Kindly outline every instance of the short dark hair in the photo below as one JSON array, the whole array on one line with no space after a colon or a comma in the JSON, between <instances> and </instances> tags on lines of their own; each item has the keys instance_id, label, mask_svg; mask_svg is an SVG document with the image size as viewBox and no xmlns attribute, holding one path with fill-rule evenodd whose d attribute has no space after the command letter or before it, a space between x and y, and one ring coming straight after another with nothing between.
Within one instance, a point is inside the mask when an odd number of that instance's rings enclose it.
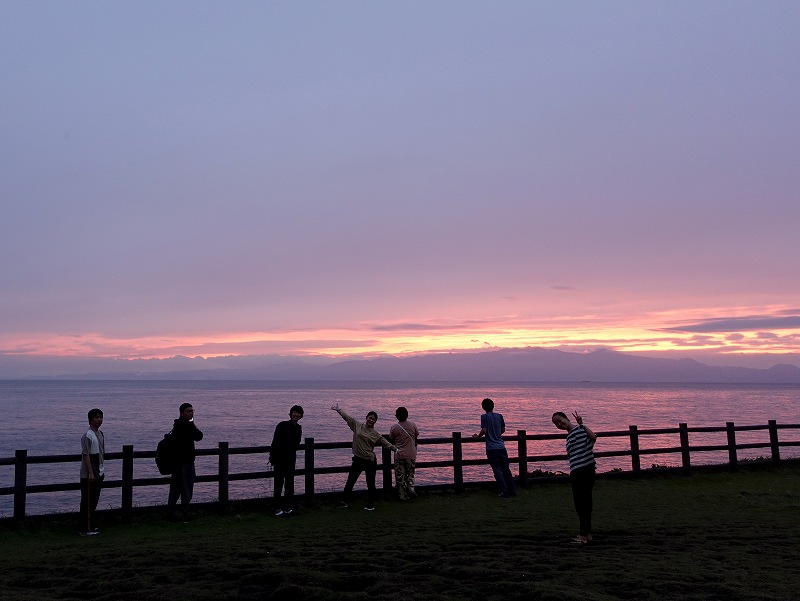
<instances>
[{"instance_id":1,"label":"short dark hair","mask_svg":"<svg viewBox=\"0 0 800 601\"><path fill-rule=\"evenodd\" d=\"M398 421L405 421L408 417L408 410L404 407L402 406L397 408L395 414Z\"/></svg>"},{"instance_id":2,"label":"short dark hair","mask_svg":"<svg viewBox=\"0 0 800 601\"><path fill-rule=\"evenodd\" d=\"M88 413L88 421L90 422L97 416L103 417L103 411L98 408L92 408Z\"/></svg>"},{"instance_id":3,"label":"short dark hair","mask_svg":"<svg viewBox=\"0 0 800 601\"><path fill-rule=\"evenodd\" d=\"M568 420L569 419L567 415L563 412L558 411L553 413L551 420L555 419L558 416Z\"/></svg>"},{"instance_id":4,"label":"short dark hair","mask_svg":"<svg viewBox=\"0 0 800 601\"><path fill-rule=\"evenodd\" d=\"M180 405L179 410L180 413L183 413L184 410L188 409L193 407L192 404L187 402Z\"/></svg>"},{"instance_id":5,"label":"short dark hair","mask_svg":"<svg viewBox=\"0 0 800 601\"><path fill-rule=\"evenodd\" d=\"M369 411L366 416L367 418L371 415L374 415L377 422L378 417L378 414L374 411Z\"/></svg>"},{"instance_id":6,"label":"short dark hair","mask_svg":"<svg viewBox=\"0 0 800 601\"><path fill-rule=\"evenodd\" d=\"M289 412L290 417L292 413L296 412L300 413L302 417L304 413L303 407L299 405L295 405L293 406L292 406Z\"/></svg>"},{"instance_id":7,"label":"short dark hair","mask_svg":"<svg viewBox=\"0 0 800 601\"><path fill-rule=\"evenodd\" d=\"M481 404L481 405L484 410L488 412L492 411L494 407L494 403L492 399L488 398L484 398Z\"/></svg>"}]
</instances>

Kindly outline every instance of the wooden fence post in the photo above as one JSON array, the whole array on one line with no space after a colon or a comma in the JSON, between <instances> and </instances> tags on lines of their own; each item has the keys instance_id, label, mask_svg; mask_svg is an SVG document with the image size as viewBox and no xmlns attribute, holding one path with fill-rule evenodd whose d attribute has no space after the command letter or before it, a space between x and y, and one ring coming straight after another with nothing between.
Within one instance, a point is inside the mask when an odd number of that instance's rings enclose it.
<instances>
[{"instance_id":1,"label":"wooden fence post","mask_svg":"<svg viewBox=\"0 0 800 601\"><path fill-rule=\"evenodd\" d=\"M773 464L778 464L780 461L780 448L778 434L777 424L776 420L768 420L769 431L772 460Z\"/></svg>"},{"instance_id":2,"label":"wooden fence post","mask_svg":"<svg viewBox=\"0 0 800 601\"><path fill-rule=\"evenodd\" d=\"M392 451L388 448L382 446L382 463L383 485L384 491L391 491L393 484L392 471L393 473Z\"/></svg>"},{"instance_id":3,"label":"wooden fence post","mask_svg":"<svg viewBox=\"0 0 800 601\"><path fill-rule=\"evenodd\" d=\"M726 422L727 441L730 469L736 469L738 465L738 461L736 443L736 439L735 426L734 422Z\"/></svg>"},{"instance_id":4,"label":"wooden fence post","mask_svg":"<svg viewBox=\"0 0 800 601\"><path fill-rule=\"evenodd\" d=\"M304 494L306 498L310 500L314 495L315 490L314 467L315 463L314 452L314 437L307 437L305 440L304 465L305 473L305 483Z\"/></svg>"},{"instance_id":5,"label":"wooden fence post","mask_svg":"<svg viewBox=\"0 0 800 601\"><path fill-rule=\"evenodd\" d=\"M461 433L459 432L453 432L452 435L453 439L454 487L457 492L463 491L463 455Z\"/></svg>"},{"instance_id":6,"label":"wooden fence post","mask_svg":"<svg viewBox=\"0 0 800 601\"><path fill-rule=\"evenodd\" d=\"M226 512L229 502L229 442L219 442L219 485L218 489L219 505L220 512Z\"/></svg>"},{"instance_id":7,"label":"wooden fence post","mask_svg":"<svg viewBox=\"0 0 800 601\"><path fill-rule=\"evenodd\" d=\"M527 484L528 476L527 449L526 430L517 430L518 442L519 475L519 482L520 486L524 486Z\"/></svg>"},{"instance_id":8,"label":"wooden fence post","mask_svg":"<svg viewBox=\"0 0 800 601\"><path fill-rule=\"evenodd\" d=\"M127 521L131 519L132 515L133 501L133 478L134 468L133 445L123 445L122 481L121 502L121 511L123 520Z\"/></svg>"},{"instance_id":9,"label":"wooden fence post","mask_svg":"<svg viewBox=\"0 0 800 601\"><path fill-rule=\"evenodd\" d=\"M689 472L691 468L691 462L689 445L688 428L687 423L679 423L680 446L682 458L682 465L684 472Z\"/></svg>"},{"instance_id":10,"label":"wooden fence post","mask_svg":"<svg viewBox=\"0 0 800 601\"><path fill-rule=\"evenodd\" d=\"M16 450L15 455L15 475L14 498L14 518L19 521L25 520L26 504L27 459L27 450Z\"/></svg>"},{"instance_id":11,"label":"wooden fence post","mask_svg":"<svg viewBox=\"0 0 800 601\"><path fill-rule=\"evenodd\" d=\"M629 432L631 456L632 472L638 472L641 470L639 440L638 429L636 425L629 425Z\"/></svg>"}]
</instances>

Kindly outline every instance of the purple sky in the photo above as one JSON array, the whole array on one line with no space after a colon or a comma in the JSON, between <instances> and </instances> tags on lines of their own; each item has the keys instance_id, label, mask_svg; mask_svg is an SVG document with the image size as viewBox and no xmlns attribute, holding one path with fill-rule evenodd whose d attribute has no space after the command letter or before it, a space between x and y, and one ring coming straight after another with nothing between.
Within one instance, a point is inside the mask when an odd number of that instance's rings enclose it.
<instances>
[{"instance_id":1,"label":"purple sky","mask_svg":"<svg viewBox=\"0 0 800 601\"><path fill-rule=\"evenodd\" d=\"M0 5L1 135L0 164L0 377L27 375L56 356L129 358L237 354L361 354L531 345L580 350L601 348L758 366L800 362L800 34L800 2L470 2L74 2L4 0Z\"/></svg>"}]
</instances>

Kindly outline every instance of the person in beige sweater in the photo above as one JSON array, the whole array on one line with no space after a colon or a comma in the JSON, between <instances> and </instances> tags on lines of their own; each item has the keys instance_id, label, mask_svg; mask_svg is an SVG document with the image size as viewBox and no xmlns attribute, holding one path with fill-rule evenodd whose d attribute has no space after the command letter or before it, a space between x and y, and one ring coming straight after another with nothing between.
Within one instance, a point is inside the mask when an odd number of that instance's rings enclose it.
<instances>
[{"instance_id":1,"label":"person in beige sweater","mask_svg":"<svg viewBox=\"0 0 800 601\"><path fill-rule=\"evenodd\" d=\"M396 447L381 435L374 427L378 417L376 412L372 411L368 412L364 424L360 423L336 404L330 408L339 414L346 422L353 432L352 450L353 454L352 461L343 495L344 499L338 503L338 507L347 509L353 488L360 474L364 471L368 490L367 504L364 509L373 512L376 493L375 481L377 468L377 460L373 448L378 445L397 451Z\"/></svg>"}]
</instances>

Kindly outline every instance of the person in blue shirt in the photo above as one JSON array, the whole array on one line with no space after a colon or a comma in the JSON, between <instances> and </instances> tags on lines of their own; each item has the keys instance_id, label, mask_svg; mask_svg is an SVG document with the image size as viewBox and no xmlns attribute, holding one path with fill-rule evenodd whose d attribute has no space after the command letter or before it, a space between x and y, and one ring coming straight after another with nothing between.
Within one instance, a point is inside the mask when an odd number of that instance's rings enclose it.
<instances>
[{"instance_id":1,"label":"person in blue shirt","mask_svg":"<svg viewBox=\"0 0 800 601\"><path fill-rule=\"evenodd\" d=\"M485 412L481 417L481 431L473 435L473 438L485 437L486 445L486 455L500 489L500 498L510 498L516 496L516 491L509 465L509 459L502 436L505 431L505 423L502 415L493 411L494 403L492 399L486 397L481 404Z\"/></svg>"}]
</instances>

